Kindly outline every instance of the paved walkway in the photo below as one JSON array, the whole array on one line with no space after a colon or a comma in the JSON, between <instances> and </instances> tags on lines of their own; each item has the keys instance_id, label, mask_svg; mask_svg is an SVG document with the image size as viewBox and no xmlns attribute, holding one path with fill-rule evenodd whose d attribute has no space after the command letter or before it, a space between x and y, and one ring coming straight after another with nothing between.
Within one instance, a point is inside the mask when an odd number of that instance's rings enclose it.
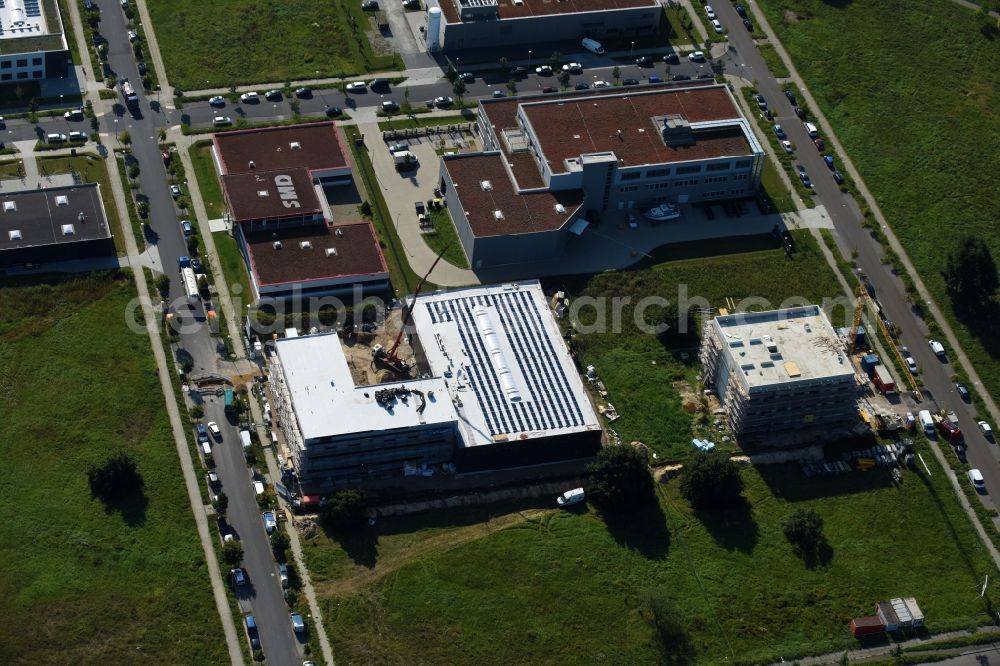
<instances>
[{"instance_id":1,"label":"paved walkway","mask_svg":"<svg viewBox=\"0 0 1000 666\"><path fill-rule=\"evenodd\" d=\"M1000 424L1000 411L993 397L986 389L975 368L964 352L948 320L933 298L892 229L876 201L834 131L832 126L823 114L820 106L795 68L792 60L761 11L756 13L760 29L764 32L791 74L790 78L799 88L815 115L823 133L841 156L845 168L853 179L866 203L873 212L890 246L900 258L907 272L913 280L920 297L938 324L952 351L948 359L960 366L977 389L993 421ZM973 4L953 0L966 7ZM978 521L972 513L974 524L978 526ZM961 499L965 494L959 493Z\"/></svg>"}]
</instances>

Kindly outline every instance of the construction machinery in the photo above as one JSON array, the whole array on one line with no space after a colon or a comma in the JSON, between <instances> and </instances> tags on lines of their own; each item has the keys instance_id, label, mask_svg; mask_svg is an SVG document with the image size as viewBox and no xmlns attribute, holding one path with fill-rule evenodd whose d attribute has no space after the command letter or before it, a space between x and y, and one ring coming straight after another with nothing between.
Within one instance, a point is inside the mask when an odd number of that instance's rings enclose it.
<instances>
[{"instance_id":1,"label":"construction machinery","mask_svg":"<svg viewBox=\"0 0 1000 666\"><path fill-rule=\"evenodd\" d=\"M895 342L894 327L886 318L881 308L871 295L870 283L864 275L856 293L857 301L852 324L847 341L848 350L851 355L856 351L858 330L866 307L870 308L873 314L873 318L898 362L898 371L903 374L908 384L912 388L914 397L918 401L922 401L922 395L906 361L903 357L899 347Z\"/></svg>"},{"instance_id":2,"label":"construction machinery","mask_svg":"<svg viewBox=\"0 0 1000 666\"><path fill-rule=\"evenodd\" d=\"M389 369L399 375L406 375L410 368L409 364L398 356L397 352L404 333L409 322L417 299L422 288L430 275L449 247L444 247L426 273L417 285L412 299L408 306L404 302L399 332L391 348L387 350L381 345L375 345L372 349L373 363Z\"/></svg>"}]
</instances>

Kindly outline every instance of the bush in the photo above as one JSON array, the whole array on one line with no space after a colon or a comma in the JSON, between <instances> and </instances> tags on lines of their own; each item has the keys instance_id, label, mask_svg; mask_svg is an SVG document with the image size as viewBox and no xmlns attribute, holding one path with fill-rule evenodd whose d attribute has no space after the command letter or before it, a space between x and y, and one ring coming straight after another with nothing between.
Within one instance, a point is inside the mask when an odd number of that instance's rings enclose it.
<instances>
[{"instance_id":1,"label":"bush","mask_svg":"<svg viewBox=\"0 0 1000 666\"><path fill-rule=\"evenodd\" d=\"M323 510L322 519L325 524L332 529L348 531L357 529L365 523L367 516L367 499L363 491L356 489L346 489L337 492L329 499L326 506Z\"/></svg>"},{"instance_id":2,"label":"bush","mask_svg":"<svg viewBox=\"0 0 1000 666\"><path fill-rule=\"evenodd\" d=\"M229 502L226 492L220 491L213 505L215 509L220 515L224 515L227 511Z\"/></svg>"},{"instance_id":3,"label":"bush","mask_svg":"<svg viewBox=\"0 0 1000 666\"><path fill-rule=\"evenodd\" d=\"M144 486L144 481L133 458L124 451L120 451L108 458L103 465L89 469L87 475L92 497L100 498L104 502L120 501L142 491Z\"/></svg>"},{"instance_id":4,"label":"bush","mask_svg":"<svg viewBox=\"0 0 1000 666\"><path fill-rule=\"evenodd\" d=\"M287 533L282 529L278 529L272 534L270 538L272 550L276 559L280 562L285 562L287 550L290 546L290 540Z\"/></svg>"},{"instance_id":5,"label":"bush","mask_svg":"<svg viewBox=\"0 0 1000 666\"><path fill-rule=\"evenodd\" d=\"M170 291L170 280L169 276L165 274L162 274L156 278L156 288L162 299L167 299Z\"/></svg>"},{"instance_id":6,"label":"bush","mask_svg":"<svg viewBox=\"0 0 1000 666\"><path fill-rule=\"evenodd\" d=\"M222 549L222 558L230 567L238 567L243 559L244 551L242 544L238 540L233 540L225 543Z\"/></svg>"},{"instance_id":7,"label":"bush","mask_svg":"<svg viewBox=\"0 0 1000 666\"><path fill-rule=\"evenodd\" d=\"M718 509L733 505L742 499L743 482L738 466L723 454L700 454L695 455L684 468L681 479L681 494L697 509Z\"/></svg>"},{"instance_id":8,"label":"bush","mask_svg":"<svg viewBox=\"0 0 1000 666\"><path fill-rule=\"evenodd\" d=\"M645 459L634 447L617 445L603 448L599 453L595 462L588 467L591 485L590 492L593 501L601 510L620 511L629 510L649 501L653 495L653 482Z\"/></svg>"},{"instance_id":9,"label":"bush","mask_svg":"<svg viewBox=\"0 0 1000 666\"><path fill-rule=\"evenodd\" d=\"M800 552L813 552L824 542L823 529L823 519L812 509L796 509L785 521L783 525L783 532L787 540L795 546Z\"/></svg>"}]
</instances>

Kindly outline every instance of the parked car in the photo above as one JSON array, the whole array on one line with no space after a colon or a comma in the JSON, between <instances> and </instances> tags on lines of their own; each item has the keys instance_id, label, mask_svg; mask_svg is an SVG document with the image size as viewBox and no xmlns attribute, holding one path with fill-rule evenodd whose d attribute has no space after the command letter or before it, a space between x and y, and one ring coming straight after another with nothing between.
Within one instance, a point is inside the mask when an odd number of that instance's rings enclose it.
<instances>
[{"instance_id":1,"label":"parked car","mask_svg":"<svg viewBox=\"0 0 1000 666\"><path fill-rule=\"evenodd\" d=\"M609 82L602 80L596 80L593 84L593 88L607 88L611 86Z\"/></svg>"},{"instance_id":2,"label":"parked car","mask_svg":"<svg viewBox=\"0 0 1000 666\"><path fill-rule=\"evenodd\" d=\"M213 119L213 125L218 127L231 125L232 121L230 117L226 116L215 116Z\"/></svg>"},{"instance_id":3,"label":"parked car","mask_svg":"<svg viewBox=\"0 0 1000 666\"><path fill-rule=\"evenodd\" d=\"M738 4L734 6L737 13L740 17L747 17L747 13L745 8L742 4Z\"/></svg>"},{"instance_id":4,"label":"parked car","mask_svg":"<svg viewBox=\"0 0 1000 666\"><path fill-rule=\"evenodd\" d=\"M180 197L182 193L180 186L176 184L171 184L169 187L171 195L175 200Z\"/></svg>"},{"instance_id":5,"label":"parked car","mask_svg":"<svg viewBox=\"0 0 1000 666\"><path fill-rule=\"evenodd\" d=\"M464 72L459 74L458 78L465 83L472 83L475 81L475 77L472 73L468 72Z\"/></svg>"},{"instance_id":6,"label":"parked car","mask_svg":"<svg viewBox=\"0 0 1000 666\"><path fill-rule=\"evenodd\" d=\"M389 152L394 153L409 150L409 145L405 143L397 142L388 145Z\"/></svg>"},{"instance_id":7,"label":"parked car","mask_svg":"<svg viewBox=\"0 0 1000 666\"><path fill-rule=\"evenodd\" d=\"M542 88L541 92L544 93L553 93L557 92L557 88L553 86L546 86Z\"/></svg>"},{"instance_id":8,"label":"parked car","mask_svg":"<svg viewBox=\"0 0 1000 666\"><path fill-rule=\"evenodd\" d=\"M915 360L910 352L904 347L901 351L903 357L908 369L910 373L914 375L918 373L918 366Z\"/></svg>"},{"instance_id":9,"label":"parked car","mask_svg":"<svg viewBox=\"0 0 1000 666\"><path fill-rule=\"evenodd\" d=\"M634 78L627 78L622 81L623 86L632 86L641 84L639 80Z\"/></svg>"},{"instance_id":10,"label":"parked car","mask_svg":"<svg viewBox=\"0 0 1000 666\"><path fill-rule=\"evenodd\" d=\"M548 65L542 65L535 68L535 72L537 75L548 76L553 73L552 67Z\"/></svg>"},{"instance_id":11,"label":"parked car","mask_svg":"<svg viewBox=\"0 0 1000 666\"><path fill-rule=\"evenodd\" d=\"M276 89L272 89L265 92L264 96L266 100L271 101L280 101L283 99L283 95L281 91Z\"/></svg>"},{"instance_id":12,"label":"parked car","mask_svg":"<svg viewBox=\"0 0 1000 666\"><path fill-rule=\"evenodd\" d=\"M967 403L971 401L971 396L967 386L960 382L955 382L955 388L961 399Z\"/></svg>"},{"instance_id":13,"label":"parked car","mask_svg":"<svg viewBox=\"0 0 1000 666\"><path fill-rule=\"evenodd\" d=\"M654 75L650 75L647 79L648 83L652 84L653 83L660 83L663 81L662 77Z\"/></svg>"},{"instance_id":14,"label":"parked car","mask_svg":"<svg viewBox=\"0 0 1000 666\"><path fill-rule=\"evenodd\" d=\"M845 180L844 176L840 171L835 169L832 173L833 178L837 184L843 184Z\"/></svg>"},{"instance_id":15,"label":"parked car","mask_svg":"<svg viewBox=\"0 0 1000 666\"><path fill-rule=\"evenodd\" d=\"M341 116L343 112L341 108L336 106L328 106L325 111L326 116L331 117Z\"/></svg>"},{"instance_id":16,"label":"parked car","mask_svg":"<svg viewBox=\"0 0 1000 666\"><path fill-rule=\"evenodd\" d=\"M799 163L796 167L798 175L803 185L807 188L811 188L812 186L811 180L804 166Z\"/></svg>"},{"instance_id":17,"label":"parked car","mask_svg":"<svg viewBox=\"0 0 1000 666\"><path fill-rule=\"evenodd\" d=\"M577 90L586 90L590 88L589 84L585 82L580 82L576 84L575 83L574 89Z\"/></svg>"},{"instance_id":18,"label":"parked car","mask_svg":"<svg viewBox=\"0 0 1000 666\"><path fill-rule=\"evenodd\" d=\"M379 77L370 81L368 85L370 89L375 90L383 90L388 91L390 87L390 80L387 78Z\"/></svg>"},{"instance_id":19,"label":"parked car","mask_svg":"<svg viewBox=\"0 0 1000 666\"><path fill-rule=\"evenodd\" d=\"M288 566L284 563L280 563L278 568L279 574L279 580L280 584L283 589L287 589L289 587L289 583Z\"/></svg>"},{"instance_id":20,"label":"parked car","mask_svg":"<svg viewBox=\"0 0 1000 666\"><path fill-rule=\"evenodd\" d=\"M528 74L528 70L525 66L515 66L511 71L511 75L517 77L522 77Z\"/></svg>"},{"instance_id":21,"label":"parked car","mask_svg":"<svg viewBox=\"0 0 1000 666\"><path fill-rule=\"evenodd\" d=\"M787 139L781 141L781 144L784 149L786 153L791 154L795 151L792 143Z\"/></svg>"},{"instance_id":22,"label":"parked car","mask_svg":"<svg viewBox=\"0 0 1000 666\"><path fill-rule=\"evenodd\" d=\"M375 0L365 0L361 5L362 11L377 11L379 8L379 3Z\"/></svg>"},{"instance_id":23,"label":"parked car","mask_svg":"<svg viewBox=\"0 0 1000 666\"><path fill-rule=\"evenodd\" d=\"M273 533L277 528L277 523L274 512L270 511L262 512L262 517L264 524L266 532L269 534Z\"/></svg>"},{"instance_id":24,"label":"parked car","mask_svg":"<svg viewBox=\"0 0 1000 666\"><path fill-rule=\"evenodd\" d=\"M715 19L716 17L714 10L711 5L705 5L705 10L706 16L710 19Z\"/></svg>"},{"instance_id":25,"label":"parked car","mask_svg":"<svg viewBox=\"0 0 1000 666\"><path fill-rule=\"evenodd\" d=\"M652 58L648 56L641 56L635 59L635 64L640 67L651 67L655 64Z\"/></svg>"},{"instance_id":26,"label":"parked car","mask_svg":"<svg viewBox=\"0 0 1000 666\"><path fill-rule=\"evenodd\" d=\"M569 506L584 501L585 497L585 492L582 486L562 493L557 499L558 506Z\"/></svg>"},{"instance_id":27,"label":"parked car","mask_svg":"<svg viewBox=\"0 0 1000 666\"><path fill-rule=\"evenodd\" d=\"M692 77L690 75L680 74L676 74L672 76L672 81L682 81L691 80Z\"/></svg>"},{"instance_id":28,"label":"parked car","mask_svg":"<svg viewBox=\"0 0 1000 666\"><path fill-rule=\"evenodd\" d=\"M248 639L252 650L260 650L260 643L255 618L252 614L248 614L245 618L245 627Z\"/></svg>"},{"instance_id":29,"label":"parked car","mask_svg":"<svg viewBox=\"0 0 1000 666\"><path fill-rule=\"evenodd\" d=\"M240 95L241 102L246 103L259 103L259 96L257 92L247 92Z\"/></svg>"},{"instance_id":30,"label":"parked car","mask_svg":"<svg viewBox=\"0 0 1000 666\"><path fill-rule=\"evenodd\" d=\"M793 110L797 116L801 119L805 120L806 116L805 110L798 106L794 106Z\"/></svg>"},{"instance_id":31,"label":"parked car","mask_svg":"<svg viewBox=\"0 0 1000 666\"><path fill-rule=\"evenodd\" d=\"M434 99L435 106L440 107L444 107L451 106L454 102L453 98L449 96L440 96Z\"/></svg>"},{"instance_id":32,"label":"parked car","mask_svg":"<svg viewBox=\"0 0 1000 666\"><path fill-rule=\"evenodd\" d=\"M181 223L182 232L185 237L189 237L194 235L194 229L190 221L184 219Z\"/></svg>"},{"instance_id":33,"label":"parked car","mask_svg":"<svg viewBox=\"0 0 1000 666\"><path fill-rule=\"evenodd\" d=\"M944 359L946 355L945 349L943 345L938 341L931 338L928 342L930 348L939 358Z\"/></svg>"},{"instance_id":34,"label":"parked car","mask_svg":"<svg viewBox=\"0 0 1000 666\"><path fill-rule=\"evenodd\" d=\"M297 633L301 633L305 631L305 625L302 617L300 613L296 612L292 612L290 615L290 618L293 630Z\"/></svg>"},{"instance_id":35,"label":"parked car","mask_svg":"<svg viewBox=\"0 0 1000 666\"><path fill-rule=\"evenodd\" d=\"M688 55L688 59L693 62L705 62L705 56L703 52L699 50L693 52Z\"/></svg>"},{"instance_id":36,"label":"parked car","mask_svg":"<svg viewBox=\"0 0 1000 666\"><path fill-rule=\"evenodd\" d=\"M402 5L404 9L411 10L419 10L421 7L420 0L403 0Z\"/></svg>"},{"instance_id":37,"label":"parked car","mask_svg":"<svg viewBox=\"0 0 1000 666\"><path fill-rule=\"evenodd\" d=\"M747 31L752 32L753 32L753 24L750 19L746 18L745 17L742 21L742 22Z\"/></svg>"},{"instance_id":38,"label":"parked car","mask_svg":"<svg viewBox=\"0 0 1000 666\"><path fill-rule=\"evenodd\" d=\"M582 72L583 67L580 63L573 62L562 65L562 71L569 72L575 74Z\"/></svg>"},{"instance_id":39,"label":"parked car","mask_svg":"<svg viewBox=\"0 0 1000 666\"><path fill-rule=\"evenodd\" d=\"M84 110L81 108L66 111L64 114L64 119L71 121L78 121L83 120L84 116Z\"/></svg>"},{"instance_id":40,"label":"parked car","mask_svg":"<svg viewBox=\"0 0 1000 666\"><path fill-rule=\"evenodd\" d=\"M494 99L498 98L502 98L506 97L506 93L502 90L497 89L492 91L492 96Z\"/></svg>"},{"instance_id":41,"label":"parked car","mask_svg":"<svg viewBox=\"0 0 1000 666\"><path fill-rule=\"evenodd\" d=\"M817 149L821 151L826 149L825 148L825 144L822 138L818 138L813 139L813 142Z\"/></svg>"},{"instance_id":42,"label":"parked car","mask_svg":"<svg viewBox=\"0 0 1000 666\"><path fill-rule=\"evenodd\" d=\"M345 86L345 90L350 93L358 93L367 91L367 86L365 82L358 81L349 83Z\"/></svg>"},{"instance_id":43,"label":"parked car","mask_svg":"<svg viewBox=\"0 0 1000 666\"><path fill-rule=\"evenodd\" d=\"M242 586L246 584L246 577L244 572L242 568L235 568L230 571L231 580L235 586Z\"/></svg>"},{"instance_id":44,"label":"parked car","mask_svg":"<svg viewBox=\"0 0 1000 666\"><path fill-rule=\"evenodd\" d=\"M87 141L87 134L82 131L70 131L68 136L71 142L76 141Z\"/></svg>"},{"instance_id":45,"label":"parked car","mask_svg":"<svg viewBox=\"0 0 1000 666\"><path fill-rule=\"evenodd\" d=\"M773 130L776 136L780 139L785 139L786 135L781 125L776 123L773 127Z\"/></svg>"},{"instance_id":46,"label":"parked car","mask_svg":"<svg viewBox=\"0 0 1000 666\"><path fill-rule=\"evenodd\" d=\"M381 103L381 108L383 112L391 113L399 110L399 105L395 101L391 100L386 100Z\"/></svg>"},{"instance_id":47,"label":"parked car","mask_svg":"<svg viewBox=\"0 0 1000 666\"><path fill-rule=\"evenodd\" d=\"M766 110L768 107L766 100L762 95L758 94L754 94L753 97L754 100L760 110Z\"/></svg>"},{"instance_id":48,"label":"parked car","mask_svg":"<svg viewBox=\"0 0 1000 666\"><path fill-rule=\"evenodd\" d=\"M973 468L968 471L968 477L973 486L979 491L985 490L985 483L984 478L981 472L978 468Z\"/></svg>"},{"instance_id":49,"label":"parked car","mask_svg":"<svg viewBox=\"0 0 1000 666\"><path fill-rule=\"evenodd\" d=\"M195 257L191 258L189 262L190 266L196 275L204 275L205 273L204 266L199 258ZM213 425L210 422L209 426Z\"/></svg>"},{"instance_id":50,"label":"parked car","mask_svg":"<svg viewBox=\"0 0 1000 666\"><path fill-rule=\"evenodd\" d=\"M789 90L785 90L784 93L786 97L793 107L798 106L796 96L793 91Z\"/></svg>"},{"instance_id":51,"label":"parked car","mask_svg":"<svg viewBox=\"0 0 1000 666\"><path fill-rule=\"evenodd\" d=\"M311 98L313 94L311 87L301 87L294 90L296 97L301 98Z\"/></svg>"},{"instance_id":52,"label":"parked car","mask_svg":"<svg viewBox=\"0 0 1000 666\"><path fill-rule=\"evenodd\" d=\"M127 34L129 41L134 43L134 42L138 41L139 37L137 32L133 30L129 30Z\"/></svg>"},{"instance_id":53,"label":"parked car","mask_svg":"<svg viewBox=\"0 0 1000 666\"><path fill-rule=\"evenodd\" d=\"M207 429L204 423L196 423L196 428L197 440L199 443L208 441Z\"/></svg>"},{"instance_id":54,"label":"parked car","mask_svg":"<svg viewBox=\"0 0 1000 666\"><path fill-rule=\"evenodd\" d=\"M718 34L723 34L723 27L721 23L718 19L711 20L711 24L714 30Z\"/></svg>"},{"instance_id":55,"label":"parked car","mask_svg":"<svg viewBox=\"0 0 1000 666\"><path fill-rule=\"evenodd\" d=\"M665 63L672 64L679 64L680 60L679 55L675 52L671 52L663 55L662 59Z\"/></svg>"},{"instance_id":56,"label":"parked car","mask_svg":"<svg viewBox=\"0 0 1000 666\"><path fill-rule=\"evenodd\" d=\"M983 435L989 440L993 440L993 432L991 427L988 422L984 421L978 421L978 425Z\"/></svg>"},{"instance_id":57,"label":"parked car","mask_svg":"<svg viewBox=\"0 0 1000 666\"><path fill-rule=\"evenodd\" d=\"M833 156L829 155L824 155L823 160L826 165L831 171L835 169L834 160Z\"/></svg>"},{"instance_id":58,"label":"parked car","mask_svg":"<svg viewBox=\"0 0 1000 666\"><path fill-rule=\"evenodd\" d=\"M217 95L209 98L208 102L211 106L220 107L225 106L226 100L223 96Z\"/></svg>"},{"instance_id":59,"label":"parked car","mask_svg":"<svg viewBox=\"0 0 1000 666\"><path fill-rule=\"evenodd\" d=\"M217 422L212 421L207 424L207 428L211 436L217 441L221 441L222 437L221 430Z\"/></svg>"}]
</instances>

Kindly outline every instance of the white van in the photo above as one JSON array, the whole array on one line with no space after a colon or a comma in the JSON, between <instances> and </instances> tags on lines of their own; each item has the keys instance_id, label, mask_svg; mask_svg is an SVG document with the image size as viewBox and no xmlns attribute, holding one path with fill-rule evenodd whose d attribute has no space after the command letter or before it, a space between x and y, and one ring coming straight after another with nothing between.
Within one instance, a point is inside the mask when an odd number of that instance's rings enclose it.
<instances>
[{"instance_id":1,"label":"white van","mask_svg":"<svg viewBox=\"0 0 1000 666\"><path fill-rule=\"evenodd\" d=\"M812 139L818 137L818 129L813 123L809 122L805 122L804 127L807 132Z\"/></svg>"},{"instance_id":2,"label":"white van","mask_svg":"<svg viewBox=\"0 0 1000 666\"><path fill-rule=\"evenodd\" d=\"M210 456L212 453L210 442L206 441L200 444L202 451L205 456Z\"/></svg>"},{"instance_id":3,"label":"white van","mask_svg":"<svg viewBox=\"0 0 1000 666\"><path fill-rule=\"evenodd\" d=\"M595 54L600 55L605 54L605 49L600 43L595 40L588 38L583 38L581 43L584 48L589 51Z\"/></svg>"},{"instance_id":4,"label":"white van","mask_svg":"<svg viewBox=\"0 0 1000 666\"><path fill-rule=\"evenodd\" d=\"M62 143L66 141L68 137L64 134L58 133L48 133L46 136L46 142L50 144Z\"/></svg>"},{"instance_id":5,"label":"white van","mask_svg":"<svg viewBox=\"0 0 1000 666\"><path fill-rule=\"evenodd\" d=\"M581 487L579 487L565 492L557 498L557 504L560 506L569 506L584 501L585 497L585 490Z\"/></svg>"},{"instance_id":6,"label":"white van","mask_svg":"<svg viewBox=\"0 0 1000 666\"><path fill-rule=\"evenodd\" d=\"M935 431L935 423L929 410L921 410L918 414L918 420L927 435L933 435Z\"/></svg>"}]
</instances>

